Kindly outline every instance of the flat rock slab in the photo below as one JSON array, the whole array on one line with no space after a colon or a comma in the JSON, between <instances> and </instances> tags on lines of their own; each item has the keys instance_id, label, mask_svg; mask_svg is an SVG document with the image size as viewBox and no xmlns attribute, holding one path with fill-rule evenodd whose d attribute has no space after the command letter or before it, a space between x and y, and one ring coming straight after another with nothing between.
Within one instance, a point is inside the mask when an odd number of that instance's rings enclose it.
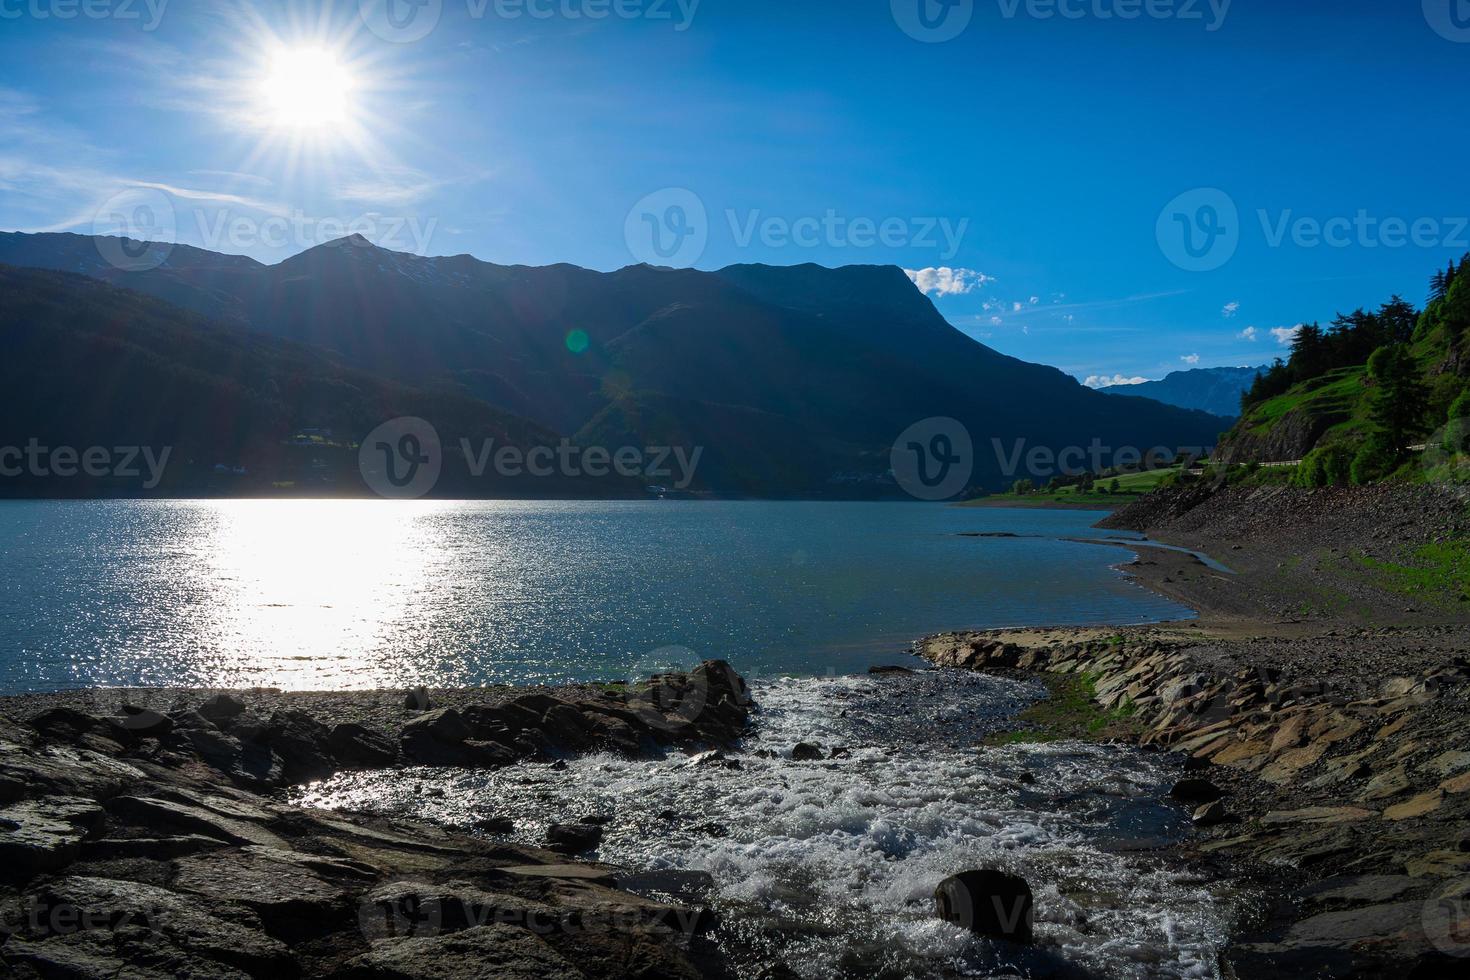
<instances>
[{"instance_id":1,"label":"flat rock slab","mask_svg":"<svg viewBox=\"0 0 1470 980\"><path fill-rule=\"evenodd\" d=\"M1312 807L1291 811L1271 811L1261 818L1262 825L1269 826L1300 824L1337 824L1354 822L1371 818L1378 815L1376 811L1353 807Z\"/></svg>"},{"instance_id":2,"label":"flat rock slab","mask_svg":"<svg viewBox=\"0 0 1470 980\"><path fill-rule=\"evenodd\" d=\"M591 865L575 864L554 864L550 865L525 865L511 866L497 869L505 873L530 878L569 879L593 881L610 885L615 882L616 876L612 870Z\"/></svg>"},{"instance_id":3,"label":"flat rock slab","mask_svg":"<svg viewBox=\"0 0 1470 980\"><path fill-rule=\"evenodd\" d=\"M107 811L124 822L151 828L162 826L213 837L228 843L240 845L252 844L282 849L288 849L285 841L274 833L251 821L225 816L199 805L158 798L126 796L107 800Z\"/></svg>"},{"instance_id":4,"label":"flat rock slab","mask_svg":"<svg viewBox=\"0 0 1470 980\"><path fill-rule=\"evenodd\" d=\"M66 876L26 896L32 913L23 933L4 945L7 962L29 964L44 976L180 976L211 977L289 974L292 961L286 946L265 934L257 917L247 909L230 902L214 902L142 883L86 876Z\"/></svg>"},{"instance_id":5,"label":"flat rock slab","mask_svg":"<svg viewBox=\"0 0 1470 980\"><path fill-rule=\"evenodd\" d=\"M77 857L84 837L99 827L104 817L103 809L91 800L68 797L51 797L45 799L20 802L0 810L0 877L16 877L23 880L39 872L59 869Z\"/></svg>"},{"instance_id":6,"label":"flat rock slab","mask_svg":"<svg viewBox=\"0 0 1470 980\"><path fill-rule=\"evenodd\" d=\"M344 980L440 980L449 976L466 980L543 980L550 977L574 979L586 976L544 941L527 930L504 924L494 924L440 936L387 939L375 943L370 951L350 962L344 972Z\"/></svg>"}]
</instances>

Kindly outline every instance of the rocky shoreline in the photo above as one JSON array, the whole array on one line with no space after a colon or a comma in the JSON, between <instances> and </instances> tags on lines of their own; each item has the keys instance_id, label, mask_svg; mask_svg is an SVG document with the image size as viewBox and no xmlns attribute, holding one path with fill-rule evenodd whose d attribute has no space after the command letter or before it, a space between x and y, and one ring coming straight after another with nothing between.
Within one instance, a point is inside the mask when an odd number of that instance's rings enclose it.
<instances>
[{"instance_id":1,"label":"rocky shoreline","mask_svg":"<svg viewBox=\"0 0 1470 980\"><path fill-rule=\"evenodd\" d=\"M7 975L21 977L250 977L435 978L448 976L689 978L722 974L702 938L710 913L622 887L617 870L575 858L595 846L602 828L594 819L551 826L544 849L497 843L495 813L457 831L417 822L300 809L284 803L283 789L345 770L397 766L486 768L530 761L548 764L585 751L631 752L728 744L745 729L750 703L743 680L725 662L709 661L687 674L660 675L643 684L557 691L398 692L396 710L387 694L291 695L273 692L106 691L116 712L96 713L98 691L0 698L0 904L5 934L0 956ZM339 711L319 718L301 707L314 699L328 699Z\"/></svg>"},{"instance_id":2,"label":"rocky shoreline","mask_svg":"<svg viewBox=\"0 0 1470 980\"><path fill-rule=\"evenodd\" d=\"M917 652L939 667L1070 679L1082 683L1110 722L1104 733L1149 751L1175 753L1187 774L1172 795L1192 812L1199 834L1175 858L1260 882L1264 904L1238 924L1235 941L1222 953L1221 972L1227 977L1427 978L1460 976L1470 960L1470 635L1460 598L1426 590L1409 599L1363 573L1363 557L1399 561L1407 548L1464 539L1470 520L1469 496L1459 487L1331 489L1197 487L1152 496L1106 518L1099 526L1144 531L1154 540L1215 555L1231 567L1223 573L1187 553L1125 542L1139 557L1124 569L1142 585L1198 609L1198 621L1146 627L993 631L943 634L919 642Z\"/></svg>"}]
</instances>

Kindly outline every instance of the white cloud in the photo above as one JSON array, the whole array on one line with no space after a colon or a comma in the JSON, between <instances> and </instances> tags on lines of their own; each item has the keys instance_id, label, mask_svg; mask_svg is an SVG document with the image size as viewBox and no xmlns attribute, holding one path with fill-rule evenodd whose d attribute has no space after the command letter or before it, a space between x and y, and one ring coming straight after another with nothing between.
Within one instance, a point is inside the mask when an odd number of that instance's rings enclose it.
<instances>
[{"instance_id":1,"label":"white cloud","mask_svg":"<svg viewBox=\"0 0 1470 980\"><path fill-rule=\"evenodd\" d=\"M1030 305L1037 305L1040 301L1039 296L1030 296L1029 301Z\"/></svg>"},{"instance_id":2,"label":"white cloud","mask_svg":"<svg viewBox=\"0 0 1470 980\"><path fill-rule=\"evenodd\" d=\"M1291 345L1302 328L1301 323L1295 326L1272 328L1270 332L1280 345L1284 347Z\"/></svg>"},{"instance_id":3,"label":"white cloud","mask_svg":"<svg viewBox=\"0 0 1470 980\"><path fill-rule=\"evenodd\" d=\"M1227 319L1234 318L1239 310L1241 304L1237 301L1233 301L1228 303L1223 307L1222 312L1223 317Z\"/></svg>"},{"instance_id":4,"label":"white cloud","mask_svg":"<svg viewBox=\"0 0 1470 980\"><path fill-rule=\"evenodd\" d=\"M1241 339L1253 342L1257 340L1259 336L1259 330L1254 326L1248 326L1237 335L1239 339Z\"/></svg>"},{"instance_id":5,"label":"white cloud","mask_svg":"<svg viewBox=\"0 0 1470 980\"><path fill-rule=\"evenodd\" d=\"M1012 305L1013 312L1020 312L1023 308L1023 304L1020 302L1014 302Z\"/></svg>"},{"instance_id":6,"label":"white cloud","mask_svg":"<svg viewBox=\"0 0 1470 980\"><path fill-rule=\"evenodd\" d=\"M997 316L991 316L990 322L992 326L998 326L1002 325L1003 321L1001 317Z\"/></svg>"},{"instance_id":7,"label":"white cloud","mask_svg":"<svg viewBox=\"0 0 1470 980\"><path fill-rule=\"evenodd\" d=\"M948 296L969 294L987 284L995 279L975 270L963 268L937 267L930 267L917 270L903 270L924 295Z\"/></svg>"},{"instance_id":8,"label":"white cloud","mask_svg":"<svg viewBox=\"0 0 1470 980\"><path fill-rule=\"evenodd\" d=\"M1120 374L1116 374L1111 377L1105 376L1089 376L1082 382L1085 386L1096 389L1101 388L1119 386L1129 386L1147 383L1152 380L1144 377L1126 377Z\"/></svg>"},{"instance_id":9,"label":"white cloud","mask_svg":"<svg viewBox=\"0 0 1470 980\"><path fill-rule=\"evenodd\" d=\"M1192 354L1188 355L1181 355L1180 360L1189 365L1196 365L1200 362L1201 358L1199 354Z\"/></svg>"}]
</instances>

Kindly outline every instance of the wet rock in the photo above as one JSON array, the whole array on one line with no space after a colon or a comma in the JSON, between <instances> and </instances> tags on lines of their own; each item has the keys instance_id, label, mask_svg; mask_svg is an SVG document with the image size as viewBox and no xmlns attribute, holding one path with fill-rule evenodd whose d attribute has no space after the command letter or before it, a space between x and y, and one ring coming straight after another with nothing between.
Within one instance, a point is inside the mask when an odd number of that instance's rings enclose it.
<instances>
[{"instance_id":1,"label":"wet rock","mask_svg":"<svg viewBox=\"0 0 1470 980\"><path fill-rule=\"evenodd\" d=\"M205 700L197 709L198 714L213 724L221 728L227 728L246 711L246 704L238 698L226 693L219 693Z\"/></svg>"},{"instance_id":2,"label":"wet rock","mask_svg":"<svg viewBox=\"0 0 1470 980\"><path fill-rule=\"evenodd\" d=\"M39 873L61 868L78 857L83 839L100 827L104 816L102 808L87 798L52 797L16 803L0 811L0 878L24 882Z\"/></svg>"},{"instance_id":3,"label":"wet rock","mask_svg":"<svg viewBox=\"0 0 1470 980\"><path fill-rule=\"evenodd\" d=\"M1296 896L1297 901L1304 905L1327 910L1343 909L1357 906L1393 902L1422 886L1421 880L1406 875L1367 875L1363 876L1339 876L1328 878L1300 890Z\"/></svg>"},{"instance_id":4,"label":"wet rock","mask_svg":"<svg viewBox=\"0 0 1470 980\"><path fill-rule=\"evenodd\" d=\"M578 751L589 747L593 741L589 724L582 712L569 704L557 703L546 709L542 716L539 727L551 743L563 749Z\"/></svg>"},{"instance_id":5,"label":"wet rock","mask_svg":"<svg viewBox=\"0 0 1470 980\"><path fill-rule=\"evenodd\" d=\"M1171 788L1168 794L1169 798L1180 802L1191 803L1209 803L1218 800L1223 796L1223 792L1216 786L1208 780L1200 778L1187 778L1177 781Z\"/></svg>"},{"instance_id":6,"label":"wet rock","mask_svg":"<svg viewBox=\"0 0 1470 980\"><path fill-rule=\"evenodd\" d=\"M640 736L630 724L625 720L595 709L586 709L583 713L588 726L588 730L594 741L628 754L633 754L639 751L641 744Z\"/></svg>"},{"instance_id":7,"label":"wet rock","mask_svg":"<svg viewBox=\"0 0 1470 980\"><path fill-rule=\"evenodd\" d=\"M1032 940L1033 900L1031 891L1024 879L1008 873L992 870L972 870L944 879L935 890L936 911L939 918L980 935L1028 944Z\"/></svg>"},{"instance_id":8,"label":"wet rock","mask_svg":"<svg viewBox=\"0 0 1470 980\"><path fill-rule=\"evenodd\" d=\"M498 834L509 834L515 832L515 822L512 818L503 816L489 816L476 819L472 825L475 829L485 833Z\"/></svg>"},{"instance_id":9,"label":"wet rock","mask_svg":"<svg viewBox=\"0 0 1470 980\"><path fill-rule=\"evenodd\" d=\"M552 824L547 831L547 848L561 853L571 854L591 850L601 843L604 831L600 825L579 824Z\"/></svg>"},{"instance_id":10,"label":"wet rock","mask_svg":"<svg viewBox=\"0 0 1470 980\"><path fill-rule=\"evenodd\" d=\"M1231 818L1222 801L1217 800L1206 804L1196 809L1192 816L1192 821L1195 826L1202 827L1212 827L1228 822Z\"/></svg>"},{"instance_id":11,"label":"wet rock","mask_svg":"<svg viewBox=\"0 0 1470 980\"><path fill-rule=\"evenodd\" d=\"M544 940L524 928L496 923L446 935L386 939L373 945L370 951L348 963L342 974L343 980L440 980L447 977L493 977L499 980L544 980L549 977L577 978L586 976Z\"/></svg>"},{"instance_id":12,"label":"wet rock","mask_svg":"<svg viewBox=\"0 0 1470 980\"><path fill-rule=\"evenodd\" d=\"M822 750L814 744L802 742L795 745L792 750L791 758L795 761L821 761L824 757Z\"/></svg>"},{"instance_id":13,"label":"wet rock","mask_svg":"<svg viewBox=\"0 0 1470 980\"><path fill-rule=\"evenodd\" d=\"M398 748L393 741L383 734L355 723L343 723L332 727L326 743L338 764L347 769L365 769L388 768L397 762Z\"/></svg>"},{"instance_id":14,"label":"wet rock","mask_svg":"<svg viewBox=\"0 0 1470 980\"><path fill-rule=\"evenodd\" d=\"M914 673L912 669L900 666L888 666L873 666L868 669L869 675L882 676L890 676L906 675Z\"/></svg>"}]
</instances>

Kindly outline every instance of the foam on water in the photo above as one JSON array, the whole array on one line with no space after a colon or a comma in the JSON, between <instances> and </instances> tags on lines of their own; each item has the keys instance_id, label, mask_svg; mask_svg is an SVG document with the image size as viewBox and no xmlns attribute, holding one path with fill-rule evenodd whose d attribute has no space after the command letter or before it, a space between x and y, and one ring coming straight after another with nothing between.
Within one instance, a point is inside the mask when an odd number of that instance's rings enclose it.
<instances>
[{"instance_id":1,"label":"foam on water","mask_svg":"<svg viewBox=\"0 0 1470 980\"><path fill-rule=\"evenodd\" d=\"M1175 773L1159 759L1123 749L1069 742L984 748L977 744L1038 693L1029 685L970 674L927 672L907 676L776 680L755 685L759 714L734 766L671 755L634 761L604 754L568 761L565 771L530 764L493 772L415 772L347 775L307 789L301 803L415 814L461 826L490 815L513 817L516 840L539 845L548 825L590 815L612 816L598 859L638 871L705 872L714 881L705 899L722 913L717 942L736 964L752 969L779 959L804 977L880 976L999 976L1216 977L1215 952L1225 941L1229 910L1226 891L1167 866L1147 851L1186 832L1184 815L1158 803ZM976 867L1001 868L1025 876L1035 891L1038 949L1024 954L977 940L933 918L932 890L947 875ZM848 749L849 756L818 762L793 762L790 749L802 741Z\"/></svg>"}]
</instances>

